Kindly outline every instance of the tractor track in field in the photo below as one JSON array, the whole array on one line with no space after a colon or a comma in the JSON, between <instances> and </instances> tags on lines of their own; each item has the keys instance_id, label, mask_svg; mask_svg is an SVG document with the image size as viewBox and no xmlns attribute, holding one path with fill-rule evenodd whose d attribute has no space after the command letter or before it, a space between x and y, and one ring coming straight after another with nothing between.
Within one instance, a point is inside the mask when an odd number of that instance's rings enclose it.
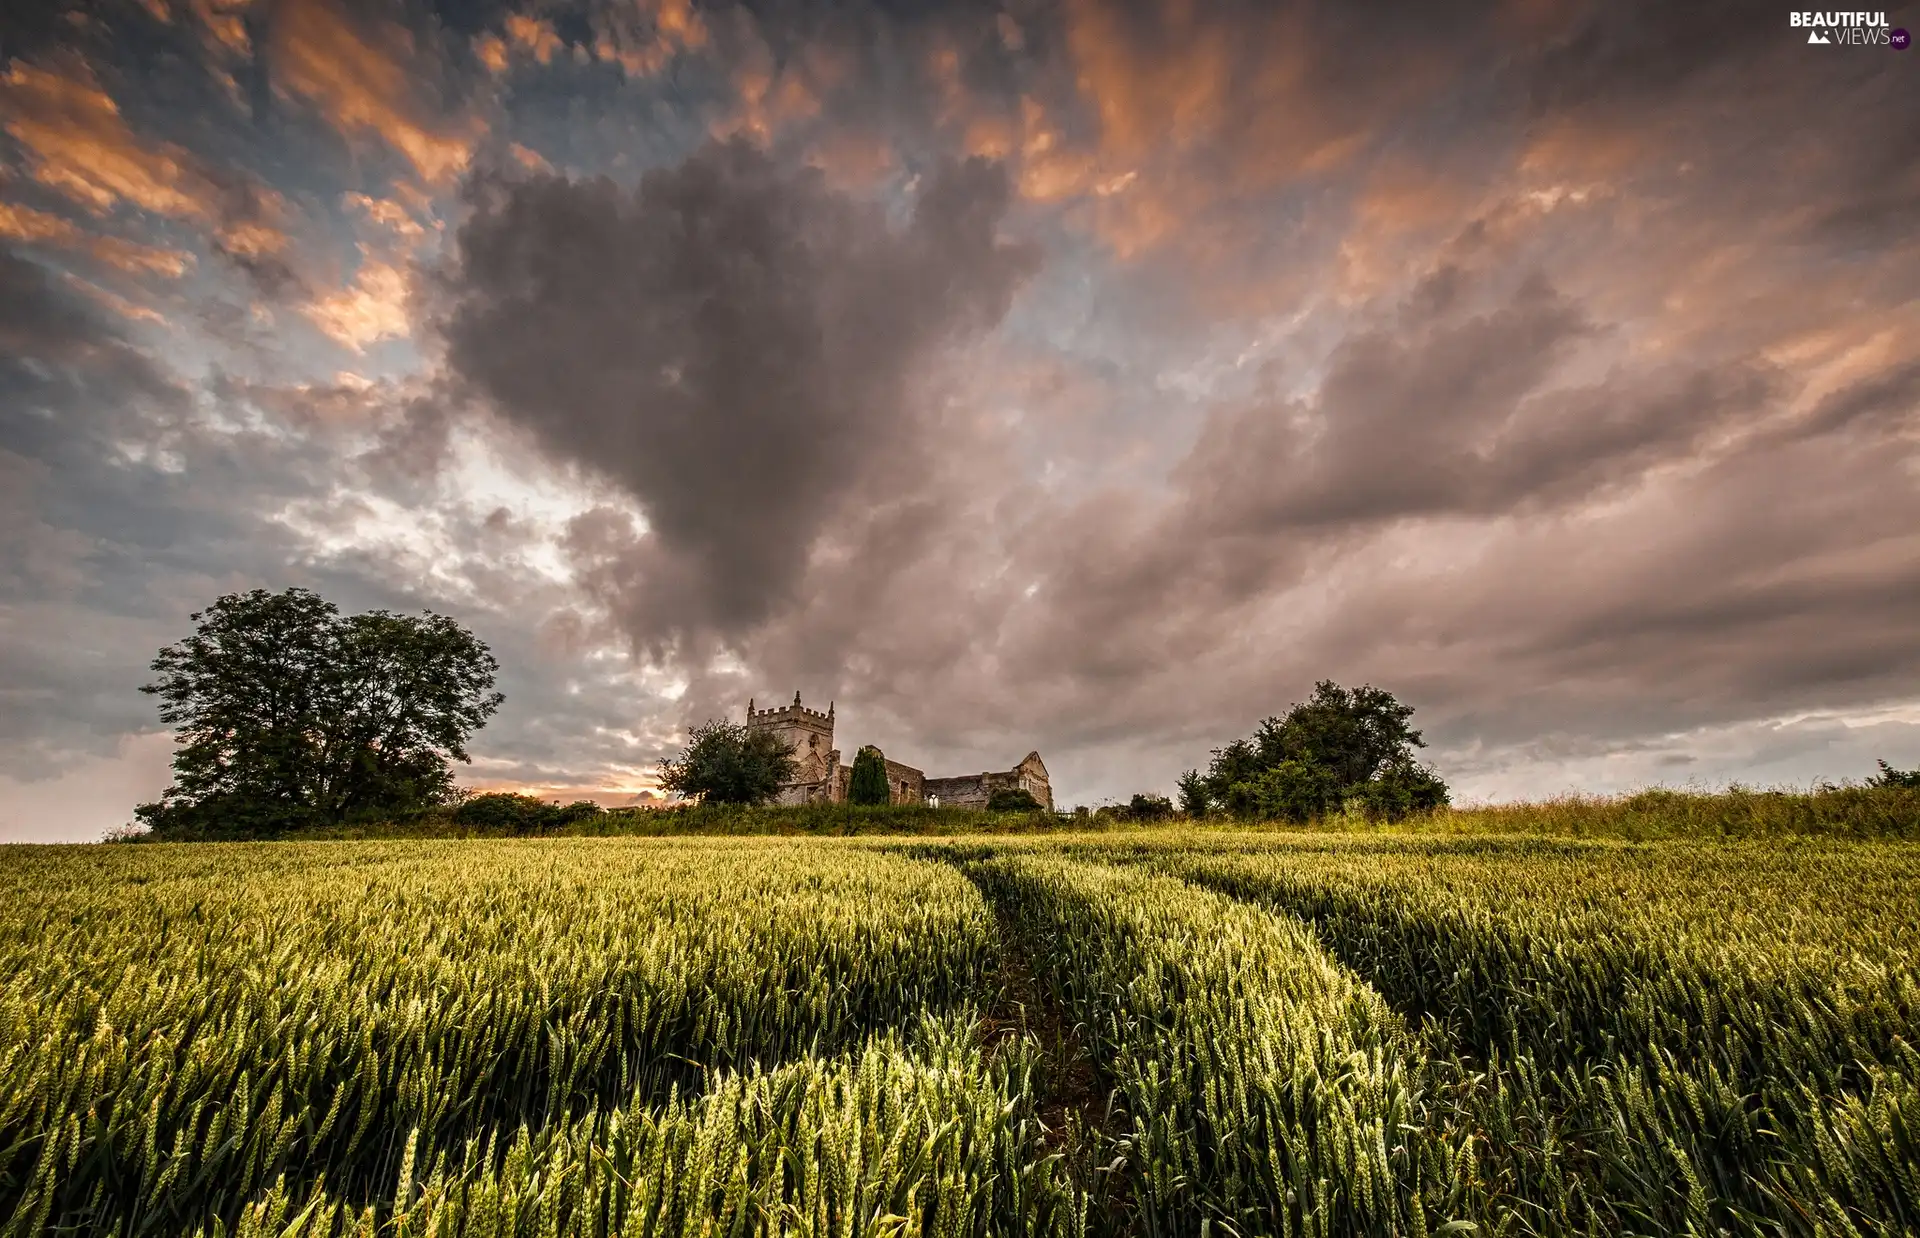
<instances>
[{"instance_id":1,"label":"tractor track in field","mask_svg":"<svg viewBox=\"0 0 1920 1238\"><path fill-rule=\"evenodd\" d=\"M1040 1048L1037 1113L1048 1152L1059 1153L1075 1186L1089 1198L1088 1233L1100 1237L1140 1234L1129 1175L1109 1167L1113 1142L1124 1133L1125 1115L1112 1107L1113 1082L1094 1062L1072 1014L1032 965L1036 944L983 888L995 917L1000 951L990 983L991 1003L982 1015L980 1039L988 1047L1028 1037Z\"/></svg>"}]
</instances>

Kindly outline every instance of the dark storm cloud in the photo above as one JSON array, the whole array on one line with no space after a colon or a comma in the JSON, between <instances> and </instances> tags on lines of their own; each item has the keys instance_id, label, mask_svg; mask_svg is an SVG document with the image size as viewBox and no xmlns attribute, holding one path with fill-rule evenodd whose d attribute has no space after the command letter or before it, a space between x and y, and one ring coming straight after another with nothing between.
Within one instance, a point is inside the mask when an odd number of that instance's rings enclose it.
<instances>
[{"instance_id":1,"label":"dark storm cloud","mask_svg":"<svg viewBox=\"0 0 1920 1238\"><path fill-rule=\"evenodd\" d=\"M1326 375L1312 400L1287 404L1261 403L1214 413L1192 452L1173 474L1190 495L1192 528L1181 535L1270 533L1418 516L1487 515L1566 505L1688 450L1702 435L1730 418L1761 409L1776 392L1764 373L1750 368L1665 372L1640 368L1593 385L1550 385L1573 349L1598 333L1585 311L1536 273L1484 311L1463 303L1461 272L1446 266L1416 289L1386 323L1348 335L1333 351Z\"/></svg>"},{"instance_id":2,"label":"dark storm cloud","mask_svg":"<svg viewBox=\"0 0 1920 1238\"><path fill-rule=\"evenodd\" d=\"M1577 349L1607 335L1578 304L1539 275L1494 266L1496 280L1444 265L1337 344L1311 397L1292 400L1258 398L1214 408L1188 453L1168 471L1172 489L1157 501L1132 492L1100 493L1048 518L1048 537L1023 554L1023 568L1044 583L1045 606L1009 627L1005 656L1028 684L1063 677L1110 686L1237 647L1274 598L1327 574L1341 555L1409 522L1552 517L1612 492L1633 490L1652 471L1691 454L1704 438L1741 418L1764 412L1781 393L1763 366L1731 365L1723 369L1643 368L1607 373L1600 382L1568 383L1561 369ZM1337 629L1348 642L1374 628L1374 614L1341 616ZM1289 657L1287 675L1311 675Z\"/></svg>"},{"instance_id":3,"label":"dark storm cloud","mask_svg":"<svg viewBox=\"0 0 1920 1238\"><path fill-rule=\"evenodd\" d=\"M997 324L1035 255L995 236L1010 193L1001 169L980 160L946 166L922 189L904 226L891 226L881 208L835 193L814 170L788 171L746 144L711 145L677 167L650 172L632 193L604 180L480 181L445 286L444 329L451 369L554 454L626 486L645 512L649 532L621 555L618 604L638 647L654 650L740 633L791 600L820 530L875 486L891 493L900 478L928 467L912 380L932 351ZM582 552L602 559L616 530L603 524L581 530Z\"/></svg>"},{"instance_id":4,"label":"dark storm cloud","mask_svg":"<svg viewBox=\"0 0 1920 1238\"><path fill-rule=\"evenodd\" d=\"M1724 66L1739 66L1770 57L1781 45L1779 31L1786 23L1786 10L1762 14L1751 5L1734 2L1711 2L1682 5L1596 3L1563 7L1547 18L1538 55L1521 64L1536 109L1550 111L1590 106L1616 108L1672 98L1702 75Z\"/></svg>"}]
</instances>

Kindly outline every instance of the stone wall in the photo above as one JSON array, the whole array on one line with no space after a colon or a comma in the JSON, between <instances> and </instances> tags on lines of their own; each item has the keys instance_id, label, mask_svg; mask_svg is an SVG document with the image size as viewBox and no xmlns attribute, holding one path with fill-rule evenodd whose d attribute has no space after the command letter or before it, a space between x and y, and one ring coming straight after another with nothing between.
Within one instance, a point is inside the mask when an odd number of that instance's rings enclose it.
<instances>
[{"instance_id":1,"label":"stone wall","mask_svg":"<svg viewBox=\"0 0 1920 1238\"><path fill-rule=\"evenodd\" d=\"M1027 789L1044 808L1052 810L1053 804L1048 774L1037 752L1032 752L1011 770L1003 772L985 771L979 774L927 779L923 782L923 796L946 807L985 808L996 790L1019 788Z\"/></svg>"},{"instance_id":2,"label":"stone wall","mask_svg":"<svg viewBox=\"0 0 1920 1238\"><path fill-rule=\"evenodd\" d=\"M924 802L924 790L925 776L923 771L886 758L885 764L890 794L890 804L916 804Z\"/></svg>"},{"instance_id":3,"label":"stone wall","mask_svg":"<svg viewBox=\"0 0 1920 1238\"><path fill-rule=\"evenodd\" d=\"M983 774L926 779L922 786L929 803L937 802L942 807L984 808L991 793L985 786L985 781L991 775Z\"/></svg>"}]
</instances>

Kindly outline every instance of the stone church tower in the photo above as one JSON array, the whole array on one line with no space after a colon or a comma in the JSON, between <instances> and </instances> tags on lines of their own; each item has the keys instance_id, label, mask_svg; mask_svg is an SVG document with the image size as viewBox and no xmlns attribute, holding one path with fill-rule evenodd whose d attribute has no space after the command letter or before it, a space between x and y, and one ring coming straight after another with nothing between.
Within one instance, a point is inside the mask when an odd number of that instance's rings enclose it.
<instances>
[{"instance_id":1,"label":"stone church tower","mask_svg":"<svg viewBox=\"0 0 1920 1238\"><path fill-rule=\"evenodd\" d=\"M803 707L800 693L796 692L792 705L759 710L749 700L746 724L752 731L769 731L781 737L795 755L798 766L794 782L783 785L776 802L787 805L843 800L845 794L839 750L834 746L834 711L832 702L825 713Z\"/></svg>"}]
</instances>

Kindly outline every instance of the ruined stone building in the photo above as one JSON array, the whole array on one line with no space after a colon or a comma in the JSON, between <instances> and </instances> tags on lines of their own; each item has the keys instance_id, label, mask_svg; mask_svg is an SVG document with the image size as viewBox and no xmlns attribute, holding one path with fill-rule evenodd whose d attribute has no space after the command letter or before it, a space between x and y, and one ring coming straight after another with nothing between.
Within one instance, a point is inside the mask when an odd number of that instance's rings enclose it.
<instances>
[{"instance_id":1,"label":"ruined stone building","mask_svg":"<svg viewBox=\"0 0 1920 1238\"><path fill-rule=\"evenodd\" d=\"M775 802L785 805L845 802L852 766L842 763L840 750L834 744L834 704L824 713L804 707L797 691L792 705L759 710L749 700L746 724L752 730L773 732L786 741L799 763L794 781L783 785ZM1011 770L928 780L921 770L886 758L885 764L892 804L934 803L949 806L984 808L993 791L1004 788L1024 788L1049 811L1054 807L1046 769L1037 752L1032 752Z\"/></svg>"},{"instance_id":2,"label":"ruined stone building","mask_svg":"<svg viewBox=\"0 0 1920 1238\"><path fill-rule=\"evenodd\" d=\"M973 774L924 780L924 795L944 806L985 808L995 790L1027 789L1048 811L1053 809L1048 773L1038 753L1030 753L1010 771Z\"/></svg>"}]
</instances>

